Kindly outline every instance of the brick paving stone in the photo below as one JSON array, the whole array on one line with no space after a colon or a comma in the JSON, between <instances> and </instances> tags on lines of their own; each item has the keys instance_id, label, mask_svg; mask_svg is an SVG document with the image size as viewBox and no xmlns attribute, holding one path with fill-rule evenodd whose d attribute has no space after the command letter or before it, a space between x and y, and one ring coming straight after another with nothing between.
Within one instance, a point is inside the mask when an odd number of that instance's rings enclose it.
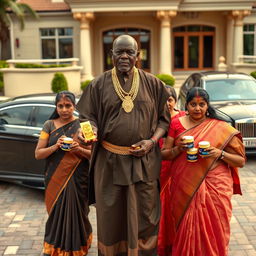
<instances>
[{"instance_id":1,"label":"brick paving stone","mask_svg":"<svg viewBox=\"0 0 256 256\"><path fill-rule=\"evenodd\" d=\"M31 240L26 240L22 241L22 242L19 248L20 249L28 249L32 248L33 244L33 241Z\"/></svg>"},{"instance_id":2,"label":"brick paving stone","mask_svg":"<svg viewBox=\"0 0 256 256\"><path fill-rule=\"evenodd\" d=\"M19 246L7 246L6 251L5 249L4 255L16 255L17 251L19 248Z\"/></svg>"},{"instance_id":3,"label":"brick paving stone","mask_svg":"<svg viewBox=\"0 0 256 256\"><path fill-rule=\"evenodd\" d=\"M47 219L47 215L44 203L44 192L0 181L0 256L18 255L19 256L41 256L44 233L44 226ZM248 161L246 165L240 172L242 186L243 196L238 195L234 195L232 199L233 209L233 215L231 221L231 237L229 247L229 256L256 256L256 178L256 161L252 158L248 157ZM97 239L96 208L90 205L90 212L89 217L93 227L93 240L92 245L87 256L97 256ZM8 250L14 250L9 252ZM16 226L18 223L19 227Z\"/></svg>"}]
</instances>

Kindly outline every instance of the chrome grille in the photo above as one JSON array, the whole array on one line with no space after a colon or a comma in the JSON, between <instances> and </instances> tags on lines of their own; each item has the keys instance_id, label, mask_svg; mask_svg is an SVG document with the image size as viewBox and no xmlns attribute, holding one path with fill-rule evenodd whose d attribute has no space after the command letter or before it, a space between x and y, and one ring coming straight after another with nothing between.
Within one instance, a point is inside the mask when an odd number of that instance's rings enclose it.
<instances>
[{"instance_id":1,"label":"chrome grille","mask_svg":"<svg viewBox=\"0 0 256 256\"><path fill-rule=\"evenodd\" d=\"M235 126L235 128L241 132L242 136L242 137L246 138L244 137L256 137L256 123L236 123Z\"/></svg>"}]
</instances>

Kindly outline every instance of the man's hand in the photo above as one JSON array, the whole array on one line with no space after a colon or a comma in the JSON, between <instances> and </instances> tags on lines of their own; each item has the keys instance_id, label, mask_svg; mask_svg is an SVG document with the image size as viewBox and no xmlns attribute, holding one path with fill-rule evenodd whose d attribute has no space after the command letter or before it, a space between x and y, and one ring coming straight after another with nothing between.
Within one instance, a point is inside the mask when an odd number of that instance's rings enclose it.
<instances>
[{"instance_id":1,"label":"man's hand","mask_svg":"<svg viewBox=\"0 0 256 256\"><path fill-rule=\"evenodd\" d=\"M130 151L130 152L133 156L140 157L144 156L145 155L152 149L155 144L152 140L143 140L137 143L132 145Z\"/></svg>"},{"instance_id":2,"label":"man's hand","mask_svg":"<svg viewBox=\"0 0 256 256\"><path fill-rule=\"evenodd\" d=\"M97 128L93 126L92 127L93 131L95 136L95 138L91 140L86 140L86 138L84 136L81 128L78 129L78 138L84 146L85 145L90 145L97 141Z\"/></svg>"}]
</instances>

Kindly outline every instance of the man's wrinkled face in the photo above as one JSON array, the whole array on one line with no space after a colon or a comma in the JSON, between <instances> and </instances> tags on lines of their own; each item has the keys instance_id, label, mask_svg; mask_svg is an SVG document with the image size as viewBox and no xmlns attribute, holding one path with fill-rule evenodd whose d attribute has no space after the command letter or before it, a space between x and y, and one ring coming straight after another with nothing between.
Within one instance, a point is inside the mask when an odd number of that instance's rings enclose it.
<instances>
[{"instance_id":1,"label":"man's wrinkled face","mask_svg":"<svg viewBox=\"0 0 256 256\"><path fill-rule=\"evenodd\" d=\"M112 57L113 63L117 70L122 73L129 73L135 65L136 63L139 52L138 51L135 43L133 40L123 39L122 39L117 41L115 45L113 46Z\"/></svg>"}]
</instances>

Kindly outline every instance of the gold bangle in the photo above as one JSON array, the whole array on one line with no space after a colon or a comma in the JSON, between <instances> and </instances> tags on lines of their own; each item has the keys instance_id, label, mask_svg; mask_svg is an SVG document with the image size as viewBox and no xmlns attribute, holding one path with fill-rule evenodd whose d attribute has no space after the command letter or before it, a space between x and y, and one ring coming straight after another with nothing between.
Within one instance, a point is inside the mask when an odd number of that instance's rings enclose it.
<instances>
[{"instance_id":1,"label":"gold bangle","mask_svg":"<svg viewBox=\"0 0 256 256\"><path fill-rule=\"evenodd\" d=\"M53 153L57 150L53 147L56 145L53 145L49 148L51 149L51 153Z\"/></svg>"},{"instance_id":2,"label":"gold bangle","mask_svg":"<svg viewBox=\"0 0 256 256\"><path fill-rule=\"evenodd\" d=\"M220 158L222 161L225 157L225 152L226 151L222 150Z\"/></svg>"}]
</instances>

